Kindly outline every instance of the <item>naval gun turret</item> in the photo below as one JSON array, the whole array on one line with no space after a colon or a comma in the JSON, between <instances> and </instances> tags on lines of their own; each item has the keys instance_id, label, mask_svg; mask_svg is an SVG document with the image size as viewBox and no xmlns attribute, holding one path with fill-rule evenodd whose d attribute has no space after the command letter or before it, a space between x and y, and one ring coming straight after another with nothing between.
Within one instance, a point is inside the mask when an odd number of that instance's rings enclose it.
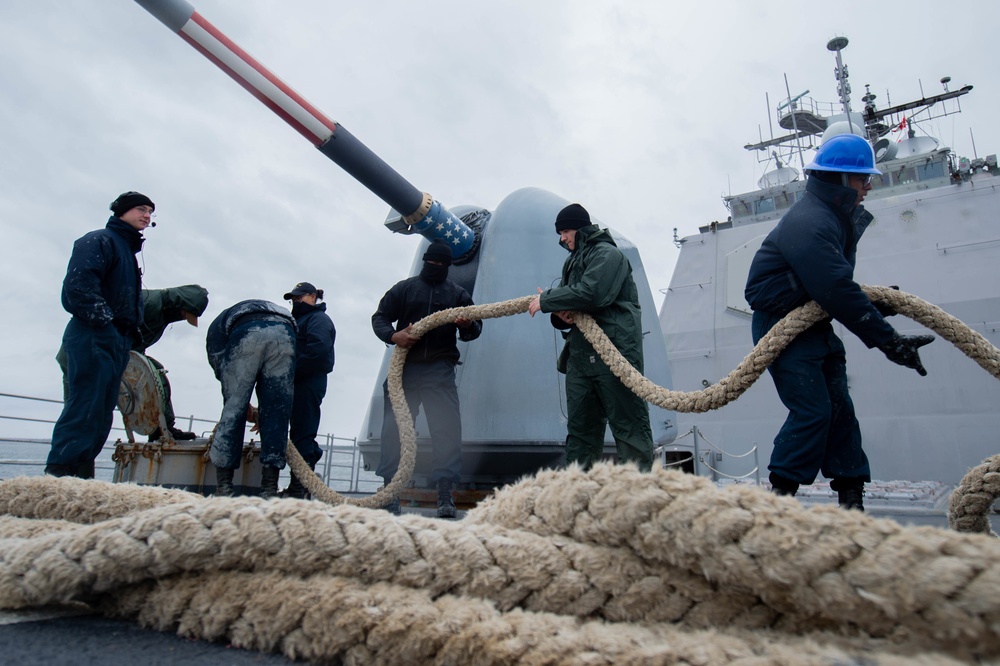
<instances>
[{"instance_id":1,"label":"naval gun turret","mask_svg":"<svg viewBox=\"0 0 1000 666\"><path fill-rule=\"evenodd\" d=\"M570 201L540 189L525 188L508 195L493 211L472 205L449 209L416 188L337 122L333 122L194 10L186 0L135 0L140 5L215 64L315 146L392 208L384 224L392 232L422 235L410 274L418 273L425 245L439 237L451 246L455 262L448 276L463 286L477 303L497 302L531 294L536 286L556 285L566 253L558 246L553 224L557 212ZM521 316L490 321L475 344L459 343L463 362L457 370L463 429L463 483L488 486L508 482L543 467L558 465L563 455L566 432L566 408L562 377L554 369L563 338L547 324ZM632 264L643 314L645 370L650 379L661 386L670 386L666 351L650 288L636 246L612 230L615 240ZM386 350L359 439L367 468L377 466L383 411L383 385L391 350ZM651 405L651 421L656 444L670 449L677 432L673 413ZM427 423L421 414L417 420L418 451L415 478L420 485L430 471ZM604 447L609 454L615 450L610 438ZM670 451L678 459L691 453Z\"/></svg>"}]
</instances>

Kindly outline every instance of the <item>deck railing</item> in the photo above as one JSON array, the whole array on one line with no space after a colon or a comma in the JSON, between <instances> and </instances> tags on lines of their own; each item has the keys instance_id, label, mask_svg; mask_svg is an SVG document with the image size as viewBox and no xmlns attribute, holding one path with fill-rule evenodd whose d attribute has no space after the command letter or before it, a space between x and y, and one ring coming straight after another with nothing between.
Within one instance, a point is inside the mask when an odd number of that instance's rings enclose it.
<instances>
[{"instance_id":1,"label":"deck railing","mask_svg":"<svg viewBox=\"0 0 1000 666\"><path fill-rule=\"evenodd\" d=\"M51 443L51 432L63 404L60 400L0 392L0 479L15 475L43 475L47 456ZM381 479L363 469L362 457L356 439L324 434L316 438L324 453L316 471L328 486L339 492L358 493L373 493L381 484ZM95 478L111 481L115 466L111 458L116 441L124 438L126 432L119 413L115 410L114 421L109 439L95 463ZM176 417L176 425L205 437L209 435L216 424L215 420L192 416ZM288 467L283 472L283 481L287 479ZM207 426L196 431L199 425Z\"/></svg>"}]
</instances>

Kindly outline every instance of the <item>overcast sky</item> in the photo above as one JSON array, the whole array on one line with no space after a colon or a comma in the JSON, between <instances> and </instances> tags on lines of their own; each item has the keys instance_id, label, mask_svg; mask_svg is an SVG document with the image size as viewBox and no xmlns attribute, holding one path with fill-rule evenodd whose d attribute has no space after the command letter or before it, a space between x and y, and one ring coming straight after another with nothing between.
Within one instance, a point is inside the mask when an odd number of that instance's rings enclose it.
<instances>
[{"instance_id":1,"label":"overcast sky","mask_svg":"<svg viewBox=\"0 0 1000 666\"><path fill-rule=\"evenodd\" d=\"M979 157L1000 150L1000 80L993 55L1000 10L997 2L802 3L522 0L483 3L470 0L202 0L192 3L200 13L328 116L339 122L416 186L450 207L468 204L492 209L521 186L541 187L582 205L638 245L658 307L677 258L672 229L689 236L701 225L727 217L720 195L753 190L764 166L742 146L769 134L765 92L774 106L785 94L784 74L793 95L808 90L817 101L835 101L834 56L824 48L830 37L845 35L855 110L869 82L882 107L937 93L941 76L952 76L951 88L974 84L960 113L925 128L972 158L971 127ZM274 300L302 279L323 288L338 331L335 366L320 431L353 438L359 431L385 347L371 332L370 317L384 291L408 274L418 240L391 234L381 225L389 208L152 16L129 0L1 0L0 8L0 299L0 392L57 398L62 394L55 354L69 315L60 307L60 290L73 240L106 223L108 203L124 190L137 189L156 201L158 219L139 258L149 289L199 282L210 291L210 304L199 329L176 323L150 352L169 368L178 416L218 417L221 391L205 359L206 326L219 311L246 297ZM550 226L524 242L557 242Z\"/></svg>"}]
</instances>

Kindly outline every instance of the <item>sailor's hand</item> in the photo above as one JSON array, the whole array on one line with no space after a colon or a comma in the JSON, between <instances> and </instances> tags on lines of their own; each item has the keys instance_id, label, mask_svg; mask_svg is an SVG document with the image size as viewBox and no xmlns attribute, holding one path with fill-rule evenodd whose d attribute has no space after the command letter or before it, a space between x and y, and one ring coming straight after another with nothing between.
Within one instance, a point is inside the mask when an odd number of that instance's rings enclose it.
<instances>
[{"instance_id":1,"label":"sailor's hand","mask_svg":"<svg viewBox=\"0 0 1000 666\"><path fill-rule=\"evenodd\" d=\"M537 288L539 295L534 298L529 304L528 311L531 317L540 311L541 307L540 302L540 294L544 291L540 288Z\"/></svg>"},{"instance_id":2,"label":"sailor's hand","mask_svg":"<svg viewBox=\"0 0 1000 666\"><path fill-rule=\"evenodd\" d=\"M467 329L472 325L472 320L464 318L457 318L453 321L459 328L463 329Z\"/></svg>"},{"instance_id":3,"label":"sailor's hand","mask_svg":"<svg viewBox=\"0 0 1000 666\"><path fill-rule=\"evenodd\" d=\"M884 318L898 314L894 307L887 303L873 302L873 304L882 316ZM899 290L898 285L891 285L889 289Z\"/></svg>"},{"instance_id":4,"label":"sailor's hand","mask_svg":"<svg viewBox=\"0 0 1000 666\"><path fill-rule=\"evenodd\" d=\"M259 422L255 422L253 426L251 427L250 432L253 433L259 433L260 431L260 426Z\"/></svg>"},{"instance_id":5,"label":"sailor's hand","mask_svg":"<svg viewBox=\"0 0 1000 666\"><path fill-rule=\"evenodd\" d=\"M927 335L902 336L897 333L888 343L880 348L889 360L902 366L914 369L922 376L926 377L927 373L922 364L918 352L919 348L933 341L935 337Z\"/></svg>"},{"instance_id":6,"label":"sailor's hand","mask_svg":"<svg viewBox=\"0 0 1000 666\"><path fill-rule=\"evenodd\" d=\"M257 423L259 418L259 410L251 404L248 404L246 415L246 421L252 423Z\"/></svg>"},{"instance_id":7,"label":"sailor's hand","mask_svg":"<svg viewBox=\"0 0 1000 666\"><path fill-rule=\"evenodd\" d=\"M560 311L555 313L561 320L568 324L574 324L575 322L572 311Z\"/></svg>"},{"instance_id":8,"label":"sailor's hand","mask_svg":"<svg viewBox=\"0 0 1000 666\"><path fill-rule=\"evenodd\" d=\"M394 333L390 341L397 346L406 349L413 347L420 338L416 337L411 334L412 324L405 329Z\"/></svg>"}]
</instances>

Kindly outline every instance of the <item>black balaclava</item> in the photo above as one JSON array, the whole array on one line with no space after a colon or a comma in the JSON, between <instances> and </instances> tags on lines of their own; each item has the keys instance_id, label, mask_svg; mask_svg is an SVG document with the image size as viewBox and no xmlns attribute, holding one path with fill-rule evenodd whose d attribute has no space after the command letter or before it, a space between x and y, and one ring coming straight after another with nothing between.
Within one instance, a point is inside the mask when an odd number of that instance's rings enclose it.
<instances>
[{"instance_id":1,"label":"black balaclava","mask_svg":"<svg viewBox=\"0 0 1000 666\"><path fill-rule=\"evenodd\" d=\"M447 277L449 268L452 262L452 254L448 245L442 241L436 240L428 246L423 256L424 264L420 273L420 277L427 282L433 285L437 285L443 283ZM444 265L438 265L430 261L439 262Z\"/></svg>"}]
</instances>

